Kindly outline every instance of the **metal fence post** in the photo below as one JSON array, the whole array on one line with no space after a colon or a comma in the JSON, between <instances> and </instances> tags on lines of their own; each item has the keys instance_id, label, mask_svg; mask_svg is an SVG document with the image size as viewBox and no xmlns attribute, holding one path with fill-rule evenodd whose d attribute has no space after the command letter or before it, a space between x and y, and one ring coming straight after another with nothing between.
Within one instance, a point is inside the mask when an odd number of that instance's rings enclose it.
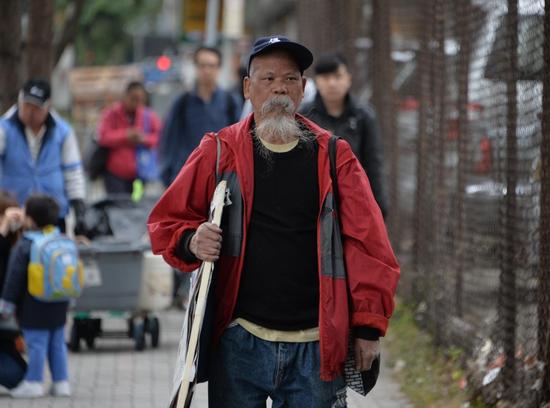
<instances>
[{"instance_id":1,"label":"metal fence post","mask_svg":"<svg viewBox=\"0 0 550 408\"><path fill-rule=\"evenodd\" d=\"M506 181L505 210L503 234L503 246L500 257L501 261L499 312L502 333L501 337L504 354L506 358L502 372L503 376L504 394L508 400L514 401L516 386L515 380L516 372L515 356L516 336L516 316L517 312L516 291L516 257L517 247L516 243L517 225L517 206L516 189L518 177L517 160L517 80L518 58L517 54L518 42L518 13L517 0L508 0L508 11L506 15L507 38L508 42L506 80L507 109L506 114L506 168L505 173Z\"/></svg>"},{"instance_id":2,"label":"metal fence post","mask_svg":"<svg viewBox=\"0 0 550 408\"><path fill-rule=\"evenodd\" d=\"M373 13L372 17L373 27L373 74L377 76L373 84L373 100L379 119L386 160L389 164L389 176L387 180L389 187L390 209L389 220L390 234L394 239L395 243L398 244L399 207L398 202L398 146L395 111L395 95L392 87L393 77L393 62L391 56L391 14L392 0L373 0Z\"/></svg>"},{"instance_id":3,"label":"metal fence post","mask_svg":"<svg viewBox=\"0 0 550 408\"><path fill-rule=\"evenodd\" d=\"M415 274L412 287L412 294L415 302L419 302L425 298L425 250L426 244L424 219L426 212L426 195L428 180L428 131L429 106L430 76L430 55L429 51L431 16L430 1L424 1L419 7L424 8L423 19L424 30L421 35L421 42L418 60L419 111L417 140L416 147L417 152L416 171L416 183L413 237L414 241L413 252L413 270Z\"/></svg>"},{"instance_id":4,"label":"metal fence post","mask_svg":"<svg viewBox=\"0 0 550 408\"><path fill-rule=\"evenodd\" d=\"M460 45L458 64L458 98L457 103L458 107L458 169L456 215L457 213L457 225L455 237L454 255L455 263L455 312L458 317L462 317L463 311L462 305L463 287L464 253L465 252L464 237L464 197L467 169L466 169L468 150L468 138L469 132L467 107L469 99L468 92L468 82L470 67L471 37L469 34L469 25L471 13L470 6L470 0L460 0L457 10L457 28Z\"/></svg>"},{"instance_id":5,"label":"metal fence post","mask_svg":"<svg viewBox=\"0 0 550 408\"><path fill-rule=\"evenodd\" d=\"M550 0L545 0L544 27L544 52L543 79L543 99L541 157L540 165L541 175L540 210L540 273L538 283L538 344L539 360L544 363L544 372L542 378L541 402L550 404L550 326L549 322L550 316Z\"/></svg>"},{"instance_id":6,"label":"metal fence post","mask_svg":"<svg viewBox=\"0 0 550 408\"><path fill-rule=\"evenodd\" d=\"M446 12L445 7L446 0L435 0L434 25L435 52L434 61L434 101L437 101L434 107L436 114L434 124L436 131L433 138L436 145L435 178L435 202L434 221L432 225L432 234L435 238L434 243L434 259L433 264L434 270L433 277L434 287L432 291L433 303L433 311L432 318L434 326L434 341L436 345L441 345L444 341L447 312L445 299L445 271L447 267L445 245L446 184L446 158L447 118L446 89L447 81L445 47Z\"/></svg>"}]
</instances>

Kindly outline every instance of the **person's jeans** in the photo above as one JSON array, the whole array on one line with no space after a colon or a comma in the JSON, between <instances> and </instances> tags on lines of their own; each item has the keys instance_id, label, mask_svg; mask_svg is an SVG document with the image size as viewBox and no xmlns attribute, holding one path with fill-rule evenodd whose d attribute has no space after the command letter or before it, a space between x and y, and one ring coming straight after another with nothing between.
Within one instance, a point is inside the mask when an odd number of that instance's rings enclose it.
<instances>
[{"instance_id":1,"label":"person's jeans","mask_svg":"<svg viewBox=\"0 0 550 408\"><path fill-rule=\"evenodd\" d=\"M113 195L121 194L125 194L129 195L132 194L133 188L133 180L123 179L107 171L103 175L105 189L108 194L115 194Z\"/></svg>"},{"instance_id":2,"label":"person's jeans","mask_svg":"<svg viewBox=\"0 0 550 408\"><path fill-rule=\"evenodd\" d=\"M340 377L328 383L319 379L320 366L319 342L297 343L275 342L265 341L254 336L238 325L227 329L222 336L218 348L214 354L210 365L208 386L209 404L210 408L265 408L268 396L273 400L272 408L346 408L346 396L344 380Z\"/></svg>"},{"instance_id":3,"label":"person's jeans","mask_svg":"<svg viewBox=\"0 0 550 408\"><path fill-rule=\"evenodd\" d=\"M47 356L52 379L55 382L68 380L68 363L67 350L64 338L64 325L55 329L36 329L22 328L23 335L27 346L28 358L28 368L24 380L36 382L42 382L43 378L45 361Z\"/></svg>"},{"instance_id":4,"label":"person's jeans","mask_svg":"<svg viewBox=\"0 0 550 408\"><path fill-rule=\"evenodd\" d=\"M22 381L25 374L26 368L25 362L22 358L18 358L12 354L0 351L0 385L1 385L9 389L13 388Z\"/></svg>"}]
</instances>

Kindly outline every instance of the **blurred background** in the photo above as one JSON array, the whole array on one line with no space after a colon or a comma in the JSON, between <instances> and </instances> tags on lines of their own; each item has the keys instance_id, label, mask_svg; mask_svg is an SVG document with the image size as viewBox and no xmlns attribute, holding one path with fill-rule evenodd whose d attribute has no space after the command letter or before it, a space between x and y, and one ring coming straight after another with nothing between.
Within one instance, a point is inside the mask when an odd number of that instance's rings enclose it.
<instances>
[{"instance_id":1,"label":"blurred background","mask_svg":"<svg viewBox=\"0 0 550 408\"><path fill-rule=\"evenodd\" d=\"M325 51L341 51L351 63L354 96L362 103L370 103L377 112L384 148L384 164L390 207L387 222L391 238L403 266L399 297L413 309L415 321L433 336L434 345L443 349L458 347L464 372L453 379L489 405L537 407L550 400L550 66L550 0L117 0L76 0L0 1L0 109L4 111L15 102L20 85L26 78L37 75L52 78L54 106L73 123L83 150L94 134L101 109L120 98L129 79L143 80L149 94L149 103L162 118L175 97L194 84L192 52L202 42L219 46L224 56L221 84L225 89L239 89L251 42L262 34L281 34L300 40L317 55Z\"/></svg>"}]
</instances>

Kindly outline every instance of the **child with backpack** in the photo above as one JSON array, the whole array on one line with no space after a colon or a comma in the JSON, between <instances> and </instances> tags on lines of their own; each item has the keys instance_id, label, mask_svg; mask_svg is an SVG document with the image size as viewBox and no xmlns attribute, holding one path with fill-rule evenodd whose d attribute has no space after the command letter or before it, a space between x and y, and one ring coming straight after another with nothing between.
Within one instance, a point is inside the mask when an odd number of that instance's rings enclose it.
<instances>
[{"instance_id":1,"label":"child with backpack","mask_svg":"<svg viewBox=\"0 0 550 408\"><path fill-rule=\"evenodd\" d=\"M71 392L68 375L68 362L64 331L69 300L79 295L83 284L83 273L75 243L63 234L55 227L59 218L59 206L53 198L43 195L33 195L28 198L25 204L24 234L11 251L7 269L7 275L0 301L0 312L3 316L15 313L23 333L27 348L28 360L28 368L23 381L11 391L12 397L19 398L41 397L45 394L43 383L44 366L47 356L53 384L50 392L55 396L70 396Z\"/></svg>"}]
</instances>

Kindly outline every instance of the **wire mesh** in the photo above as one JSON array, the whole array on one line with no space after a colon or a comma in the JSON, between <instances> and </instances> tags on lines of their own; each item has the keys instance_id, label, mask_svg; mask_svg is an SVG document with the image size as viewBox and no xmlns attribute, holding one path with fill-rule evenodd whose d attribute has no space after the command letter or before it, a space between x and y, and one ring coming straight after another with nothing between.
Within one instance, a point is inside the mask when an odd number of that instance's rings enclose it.
<instances>
[{"instance_id":1,"label":"wire mesh","mask_svg":"<svg viewBox=\"0 0 550 408\"><path fill-rule=\"evenodd\" d=\"M382 133L390 206L388 223L394 247L398 249L403 268L400 295L416 303L420 322L433 333L437 345L458 346L465 350L469 385L489 403L510 402L512 406L538 407L550 401L550 22L548 15L549 0L356 0L352 2L303 0L298 3L300 37L317 52L333 49L345 50L358 76L369 81L354 85L353 92L369 98L377 110ZM357 47L365 34L372 40L367 49Z\"/></svg>"},{"instance_id":2,"label":"wire mesh","mask_svg":"<svg viewBox=\"0 0 550 408\"><path fill-rule=\"evenodd\" d=\"M416 3L422 12L417 15L422 29L418 34L418 45L407 51L392 41L392 51L409 52L410 59L397 62L396 79L405 71L411 79L399 81L396 90L399 108L397 112L399 179L398 183L400 230L396 236L403 256L411 249L413 263L402 272L406 287L401 294L417 303L424 325L432 331L437 344L462 346L467 351L471 385L478 389L488 402L509 401L519 406L534 407L550 399L548 394L550 294L549 281L549 184L548 139L549 98L543 99L543 79L548 94L548 25L545 32L545 2L541 0L512 1L424 0ZM391 1L391 12L397 14L402 4ZM374 82L384 79L373 72Z\"/></svg>"}]
</instances>

